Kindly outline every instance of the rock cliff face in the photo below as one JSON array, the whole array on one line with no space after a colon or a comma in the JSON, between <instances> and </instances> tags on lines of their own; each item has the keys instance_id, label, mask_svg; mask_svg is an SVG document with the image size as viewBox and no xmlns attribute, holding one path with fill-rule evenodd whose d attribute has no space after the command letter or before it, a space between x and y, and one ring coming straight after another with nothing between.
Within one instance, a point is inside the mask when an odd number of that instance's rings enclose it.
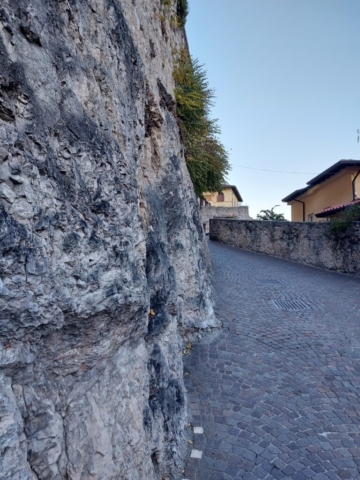
<instances>
[{"instance_id":1,"label":"rock cliff face","mask_svg":"<svg viewBox=\"0 0 360 480\"><path fill-rule=\"evenodd\" d=\"M213 313L204 244L197 204L185 165L173 99L173 52L185 45L183 31L173 28L176 5L163 5L160 0L3 0L0 5L0 436L0 479L106 479L149 480L176 475L181 462L180 447L186 419L186 402L182 377L182 346L184 338L218 326Z\"/></svg>"}]
</instances>

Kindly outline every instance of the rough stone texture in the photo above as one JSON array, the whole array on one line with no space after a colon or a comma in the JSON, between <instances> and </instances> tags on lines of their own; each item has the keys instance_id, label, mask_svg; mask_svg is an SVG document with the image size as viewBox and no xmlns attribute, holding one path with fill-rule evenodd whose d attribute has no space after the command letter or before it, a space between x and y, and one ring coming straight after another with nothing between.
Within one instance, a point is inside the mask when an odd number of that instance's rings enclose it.
<instances>
[{"instance_id":1,"label":"rough stone texture","mask_svg":"<svg viewBox=\"0 0 360 480\"><path fill-rule=\"evenodd\" d=\"M216 241L256 252L275 256L321 268L360 275L360 222L355 222L347 232L336 235L329 233L329 223L306 223L263 221L242 221L222 219L210 220L210 239Z\"/></svg>"},{"instance_id":2,"label":"rough stone texture","mask_svg":"<svg viewBox=\"0 0 360 480\"><path fill-rule=\"evenodd\" d=\"M204 239L196 200L186 168L174 109L172 71L172 52L184 45L184 32L170 28L174 5L166 12L159 0L31 0L2 0L0 7L0 429L0 479L97 479L152 480L178 471L181 460L180 446L187 417L183 383L182 339L219 326L213 313Z\"/></svg>"},{"instance_id":3,"label":"rough stone texture","mask_svg":"<svg viewBox=\"0 0 360 480\"><path fill-rule=\"evenodd\" d=\"M203 206L200 211L201 215L201 220L204 227L205 224L205 230L207 234L209 231L209 220L212 218L229 218L245 220L251 220L251 217L249 215L249 206L227 207Z\"/></svg>"}]
</instances>

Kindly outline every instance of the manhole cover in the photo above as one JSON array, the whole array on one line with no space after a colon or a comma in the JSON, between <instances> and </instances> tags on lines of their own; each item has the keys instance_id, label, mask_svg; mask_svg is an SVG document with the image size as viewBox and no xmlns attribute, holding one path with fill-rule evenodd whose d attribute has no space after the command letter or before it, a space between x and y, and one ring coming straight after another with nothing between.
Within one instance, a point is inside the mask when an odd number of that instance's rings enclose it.
<instances>
[{"instance_id":1,"label":"manhole cover","mask_svg":"<svg viewBox=\"0 0 360 480\"><path fill-rule=\"evenodd\" d=\"M279 300L272 300L272 302L275 306L278 309L290 311L294 311L307 309L311 308L306 303L300 300L287 301Z\"/></svg>"}]
</instances>

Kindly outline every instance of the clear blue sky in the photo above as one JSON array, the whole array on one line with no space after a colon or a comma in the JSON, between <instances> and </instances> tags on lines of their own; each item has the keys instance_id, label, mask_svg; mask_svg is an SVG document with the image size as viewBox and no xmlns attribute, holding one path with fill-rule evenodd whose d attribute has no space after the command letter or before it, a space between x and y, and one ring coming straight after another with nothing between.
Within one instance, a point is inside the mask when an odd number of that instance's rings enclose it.
<instances>
[{"instance_id":1,"label":"clear blue sky","mask_svg":"<svg viewBox=\"0 0 360 480\"><path fill-rule=\"evenodd\" d=\"M189 0L190 12L186 27L191 54L206 66L210 86L216 90L216 104L213 110L214 117L219 119L222 132L221 140L229 151L232 170L228 178L229 182L237 186L253 217L261 210L280 204L276 211L284 212L289 219L290 209L280 200L296 189L304 187L307 181L341 159L360 159L360 144L356 143L357 130L360 126L360 0ZM241 168L240 165L260 169L302 172L310 172L303 175L271 172Z\"/></svg>"}]
</instances>

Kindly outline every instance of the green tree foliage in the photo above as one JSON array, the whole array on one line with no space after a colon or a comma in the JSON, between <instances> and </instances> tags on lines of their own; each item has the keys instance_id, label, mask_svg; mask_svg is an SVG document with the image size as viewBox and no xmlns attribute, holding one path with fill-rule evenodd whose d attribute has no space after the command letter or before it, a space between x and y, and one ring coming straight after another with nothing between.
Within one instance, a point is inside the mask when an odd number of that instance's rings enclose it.
<instances>
[{"instance_id":1,"label":"green tree foliage","mask_svg":"<svg viewBox=\"0 0 360 480\"><path fill-rule=\"evenodd\" d=\"M189 172L197 195L201 198L206 191L221 192L223 186L226 182L225 176L230 170L228 159L228 154L218 138L220 131L217 121L210 118L210 113L214 92L209 87L205 69L197 60L193 60L184 49L179 54L174 71L175 93L178 117L179 117L185 150L185 155Z\"/></svg>"},{"instance_id":2,"label":"green tree foliage","mask_svg":"<svg viewBox=\"0 0 360 480\"><path fill-rule=\"evenodd\" d=\"M188 0L177 0L177 12L178 22L179 26L185 26L186 21L189 11Z\"/></svg>"},{"instance_id":3,"label":"green tree foliage","mask_svg":"<svg viewBox=\"0 0 360 480\"><path fill-rule=\"evenodd\" d=\"M280 205L276 205L269 210L261 210L259 215L258 213L257 218L259 220L281 221L287 221L284 216L284 214L277 213L273 210Z\"/></svg>"},{"instance_id":4,"label":"green tree foliage","mask_svg":"<svg viewBox=\"0 0 360 480\"><path fill-rule=\"evenodd\" d=\"M348 231L353 225L353 222L360 221L360 203L357 203L345 209L345 211L335 220L331 221L330 226L330 233L337 234Z\"/></svg>"}]
</instances>

